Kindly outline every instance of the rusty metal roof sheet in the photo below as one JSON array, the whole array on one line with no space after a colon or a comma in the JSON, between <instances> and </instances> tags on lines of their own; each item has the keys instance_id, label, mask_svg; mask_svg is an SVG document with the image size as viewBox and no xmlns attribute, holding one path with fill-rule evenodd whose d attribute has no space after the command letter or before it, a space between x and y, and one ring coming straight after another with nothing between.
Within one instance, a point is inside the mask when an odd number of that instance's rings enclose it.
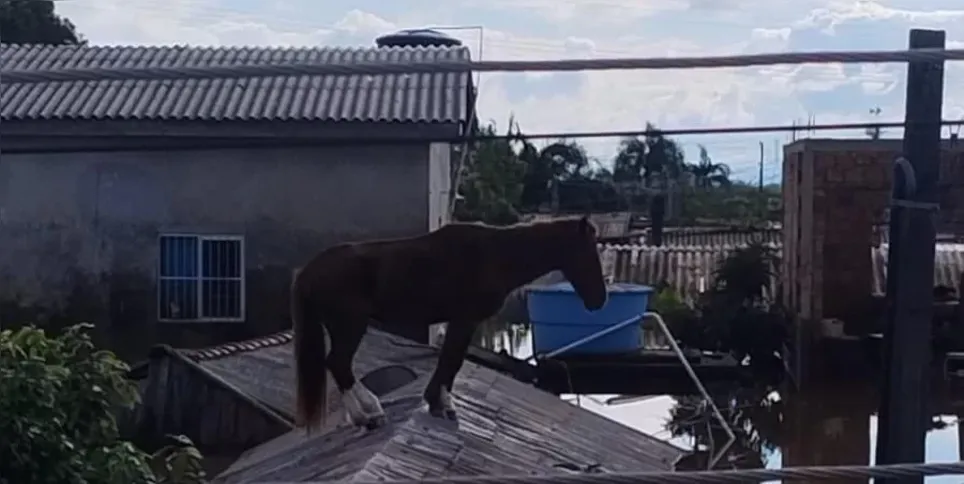
<instances>
[{"instance_id":1,"label":"rusty metal roof sheet","mask_svg":"<svg viewBox=\"0 0 964 484\"><path fill-rule=\"evenodd\" d=\"M463 122L467 120L472 83L469 72L445 74L410 74L363 76L284 76L257 78L215 79L67 81L29 84L5 83L0 86L0 120L97 120L110 119L133 120L229 120L431 122ZM469 52L465 47L348 48L307 47L303 48L194 47L180 46L52 46L3 44L0 50L0 66L5 70L38 70L100 68L202 67L294 62L339 63L376 62L392 63L469 60Z\"/></svg>"}]
</instances>

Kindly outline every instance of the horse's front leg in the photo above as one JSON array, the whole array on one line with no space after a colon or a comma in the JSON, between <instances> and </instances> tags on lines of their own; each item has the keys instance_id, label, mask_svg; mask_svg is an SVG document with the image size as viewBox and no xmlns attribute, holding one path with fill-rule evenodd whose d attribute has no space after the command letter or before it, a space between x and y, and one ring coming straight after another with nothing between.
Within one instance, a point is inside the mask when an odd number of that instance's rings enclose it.
<instances>
[{"instance_id":1,"label":"horse's front leg","mask_svg":"<svg viewBox=\"0 0 964 484\"><path fill-rule=\"evenodd\" d=\"M433 416L457 421L457 414L451 398L451 393L455 378L462 366L478 324L465 322L451 321L447 326L441 351L436 368L424 392L424 399L428 405L429 413Z\"/></svg>"}]
</instances>

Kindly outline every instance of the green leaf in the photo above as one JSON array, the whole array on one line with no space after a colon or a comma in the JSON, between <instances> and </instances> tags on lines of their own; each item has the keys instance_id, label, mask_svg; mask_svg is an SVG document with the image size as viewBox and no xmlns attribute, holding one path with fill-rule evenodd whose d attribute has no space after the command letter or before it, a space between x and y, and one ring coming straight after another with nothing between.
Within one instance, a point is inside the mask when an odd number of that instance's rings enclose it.
<instances>
[{"instance_id":1,"label":"green leaf","mask_svg":"<svg viewBox=\"0 0 964 484\"><path fill-rule=\"evenodd\" d=\"M131 483L144 484L158 482L154 469L160 462L165 462L158 471L166 477L168 462L175 464L184 476L179 482L190 483L199 482L201 456L186 437L152 457L127 442L120 440L115 411L120 408L129 408L137 399L137 386L126 378L127 365L108 352L96 350L89 335L92 325L82 324L68 328L59 334L49 334L34 326L27 325L17 330L0 332L0 416L0 436L0 484L27 482L41 484L82 483L126 484Z\"/></svg>"}]
</instances>

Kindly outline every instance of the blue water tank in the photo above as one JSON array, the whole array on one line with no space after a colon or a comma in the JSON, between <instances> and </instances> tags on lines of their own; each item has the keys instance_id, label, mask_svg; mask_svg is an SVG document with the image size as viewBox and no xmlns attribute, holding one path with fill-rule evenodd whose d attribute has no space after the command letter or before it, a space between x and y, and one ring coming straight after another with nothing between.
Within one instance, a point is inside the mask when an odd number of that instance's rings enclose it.
<instances>
[{"instance_id":1,"label":"blue water tank","mask_svg":"<svg viewBox=\"0 0 964 484\"><path fill-rule=\"evenodd\" d=\"M609 284L607 303L597 311L588 311L570 283L565 282L552 285L529 287L528 308L533 336L533 350L535 354L545 354L564 347L572 343L646 312L653 289L648 286L629 284ZM630 324L592 341L566 351L572 354L617 354L637 351L641 346L641 319L638 324Z\"/></svg>"},{"instance_id":2,"label":"blue water tank","mask_svg":"<svg viewBox=\"0 0 964 484\"><path fill-rule=\"evenodd\" d=\"M430 29L405 29L394 33L384 35L379 37L375 40L377 47L427 47L431 46L440 47L451 47L462 46L462 41L438 31Z\"/></svg>"}]
</instances>

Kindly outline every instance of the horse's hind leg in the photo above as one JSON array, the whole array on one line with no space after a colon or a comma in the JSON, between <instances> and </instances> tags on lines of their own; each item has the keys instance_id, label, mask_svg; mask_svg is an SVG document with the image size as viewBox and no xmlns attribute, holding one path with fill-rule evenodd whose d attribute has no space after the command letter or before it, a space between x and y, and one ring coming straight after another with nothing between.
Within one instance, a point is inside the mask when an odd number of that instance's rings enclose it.
<instances>
[{"instance_id":1,"label":"horse's hind leg","mask_svg":"<svg viewBox=\"0 0 964 484\"><path fill-rule=\"evenodd\" d=\"M462 367L466 354L470 346L477 325L473 323L455 322L448 322L441 351L436 368L424 392L424 398L428 406L430 414L436 417L457 420L457 413L451 398L451 393L455 378Z\"/></svg>"},{"instance_id":2,"label":"horse's hind leg","mask_svg":"<svg viewBox=\"0 0 964 484\"><path fill-rule=\"evenodd\" d=\"M359 319L332 321L328 324L329 336L331 340L331 349L327 358L327 365L342 396L343 404L348 418L352 424L372 428L384 424L385 416L377 396L356 380L352 367L353 358L367 329L367 324L364 319Z\"/></svg>"}]
</instances>

